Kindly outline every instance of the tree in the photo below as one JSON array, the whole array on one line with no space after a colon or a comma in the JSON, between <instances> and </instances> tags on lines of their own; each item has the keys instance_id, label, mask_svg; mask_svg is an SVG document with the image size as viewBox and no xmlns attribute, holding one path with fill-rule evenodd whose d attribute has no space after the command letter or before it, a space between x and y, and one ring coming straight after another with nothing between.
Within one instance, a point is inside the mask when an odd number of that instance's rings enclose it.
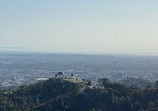
<instances>
[{"instance_id":1,"label":"tree","mask_svg":"<svg viewBox=\"0 0 158 111\"><path fill-rule=\"evenodd\" d=\"M154 108L155 107L155 103L153 101L149 101L151 102L148 102L147 107L150 108Z\"/></svg>"},{"instance_id":2,"label":"tree","mask_svg":"<svg viewBox=\"0 0 158 111\"><path fill-rule=\"evenodd\" d=\"M155 88L158 89L158 81L156 81Z\"/></svg>"}]
</instances>

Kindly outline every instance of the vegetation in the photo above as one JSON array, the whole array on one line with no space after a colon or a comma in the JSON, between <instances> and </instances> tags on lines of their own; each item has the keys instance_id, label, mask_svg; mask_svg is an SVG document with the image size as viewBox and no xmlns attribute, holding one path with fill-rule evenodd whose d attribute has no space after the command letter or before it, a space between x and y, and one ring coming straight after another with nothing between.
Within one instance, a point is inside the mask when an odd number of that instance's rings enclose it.
<instances>
[{"instance_id":1,"label":"vegetation","mask_svg":"<svg viewBox=\"0 0 158 111\"><path fill-rule=\"evenodd\" d=\"M137 78L129 77L131 78L127 78L123 80L118 81L120 82L118 83L123 84L127 86L133 86L139 88L145 89L146 88L154 88L155 87L155 83L148 80L146 80L142 78Z\"/></svg>"},{"instance_id":2,"label":"vegetation","mask_svg":"<svg viewBox=\"0 0 158 111\"><path fill-rule=\"evenodd\" d=\"M118 83L114 83L110 82L107 78L103 78L98 80L98 84L103 87L98 87L90 88L91 83L92 82L88 81L88 84L76 83L74 83L60 79L50 78L52 79L50 79L46 81L41 81L35 84L27 86L22 86L18 89L17 90L12 92L10 91L1 90L0 93L0 111L158 111L158 89L156 88L151 88L141 89L133 87L129 87L122 85Z\"/></svg>"}]
</instances>

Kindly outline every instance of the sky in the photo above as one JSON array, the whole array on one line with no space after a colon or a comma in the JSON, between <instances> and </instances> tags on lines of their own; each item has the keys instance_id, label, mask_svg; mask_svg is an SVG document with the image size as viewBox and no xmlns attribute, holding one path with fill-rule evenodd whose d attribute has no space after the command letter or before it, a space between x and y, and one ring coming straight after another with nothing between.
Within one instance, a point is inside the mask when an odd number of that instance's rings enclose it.
<instances>
[{"instance_id":1,"label":"sky","mask_svg":"<svg viewBox=\"0 0 158 111\"><path fill-rule=\"evenodd\" d=\"M116 54L127 54L131 53L138 54L158 54L158 0L0 0L0 50L6 51L10 51L14 50L19 51L29 51L50 52L73 53L84 53L107 54L111 53Z\"/></svg>"}]
</instances>

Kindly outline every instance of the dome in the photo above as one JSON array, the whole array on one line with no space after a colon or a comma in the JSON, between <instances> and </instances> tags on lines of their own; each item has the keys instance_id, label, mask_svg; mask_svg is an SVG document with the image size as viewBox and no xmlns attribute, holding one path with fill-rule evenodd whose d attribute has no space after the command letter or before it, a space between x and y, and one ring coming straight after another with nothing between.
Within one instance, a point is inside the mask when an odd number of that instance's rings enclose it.
<instances>
[{"instance_id":1,"label":"dome","mask_svg":"<svg viewBox=\"0 0 158 111\"><path fill-rule=\"evenodd\" d=\"M62 72L58 72L57 75L66 75Z\"/></svg>"}]
</instances>

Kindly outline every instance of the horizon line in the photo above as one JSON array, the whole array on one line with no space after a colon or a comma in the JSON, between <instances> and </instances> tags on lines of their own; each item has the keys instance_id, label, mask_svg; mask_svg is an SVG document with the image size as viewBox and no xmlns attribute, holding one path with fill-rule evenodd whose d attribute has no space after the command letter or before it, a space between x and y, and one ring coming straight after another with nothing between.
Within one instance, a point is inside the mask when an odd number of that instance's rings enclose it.
<instances>
[{"instance_id":1,"label":"horizon line","mask_svg":"<svg viewBox=\"0 0 158 111\"><path fill-rule=\"evenodd\" d=\"M26 51L22 50L24 51L20 50L21 51L17 50L11 50L13 51L9 50L0 50L0 53L29 53L27 54L32 53L37 53L41 54L39 53L44 54L67 54L82 55L120 55L135 56L158 56L158 52L155 53L151 52L138 53L136 52L104 52L106 53L101 52L103 53L99 52L100 53L96 52L89 52L81 51L77 52L67 51L40 51L36 50L38 51L32 51L34 50L30 51L32 50L28 51L30 50Z\"/></svg>"}]
</instances>

